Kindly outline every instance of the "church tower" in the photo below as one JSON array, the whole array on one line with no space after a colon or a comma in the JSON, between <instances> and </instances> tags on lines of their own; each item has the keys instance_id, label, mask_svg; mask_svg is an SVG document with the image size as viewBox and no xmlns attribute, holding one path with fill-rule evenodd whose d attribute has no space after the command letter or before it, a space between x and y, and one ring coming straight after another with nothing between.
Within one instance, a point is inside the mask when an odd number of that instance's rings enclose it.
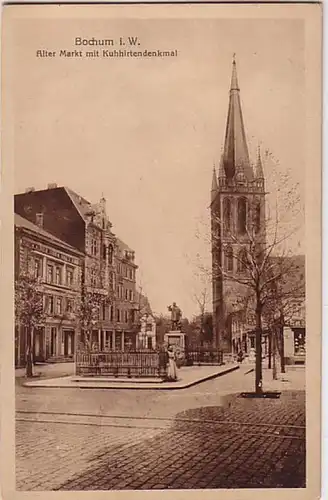
<instances>
[{"instance_id":1,"label":"church tower","mask_svg":"<svg viewBox=\"0 0 328 500\"><path fill-rule=\"evenodd\" d=\"M240 309L240 300L247 292L247 287L241 283L245 269L243 263L243 257L255 234L257 243L265 245L265 182L260 151L259 148L256 164L252 165L249 155L241 106L240 91L238 83L236 61L233 57L231 83L230 87L228 112L224 144L221 154L218 173L213 168L211 195L212 270L213 318L214 336L217 346L226 352L231 352L233 345L233 334L236 329L236 319L239 315ZM238 321L238 329L242 329Z\"/></svg>"}]
</instances>

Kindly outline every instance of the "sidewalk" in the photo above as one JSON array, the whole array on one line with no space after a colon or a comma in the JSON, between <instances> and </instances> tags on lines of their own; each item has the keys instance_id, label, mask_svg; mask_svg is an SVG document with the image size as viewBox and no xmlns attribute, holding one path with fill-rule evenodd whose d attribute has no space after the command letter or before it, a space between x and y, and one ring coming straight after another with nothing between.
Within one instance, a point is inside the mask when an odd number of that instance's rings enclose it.
<instances>
[{"instance_id":1,"label":"sidewalk","mask_svg":"<svg viewBox=\"0 0 328 500\"><path fill-rule=\"evenodd\" d=\"M35 377L38 377L38 379L46 379L74 375L75 370L75 366L74 362L66 362L64 363L45 363L35 364L33 367L33 373ZM24 383L25 380L27 380L25 375L26 373L26 368L25 367L21 368L15 368L15 376L16 382L20 383Z\"/></svg>"},{"instance_id":2,"label":"sidewalk","mask_svg":"<svg viewBox=\"0 0 328 500\"><path fill-rule=\"evenodd\" d=\"M239 369L239 365L235 363L231 363L223 366L201 366L183 367L178 370L178 380L174 382L164 382L159 379L128 379L124 378L120 379L100 377L79 377L72 375L54 378L44 378L41 380L34 380L23 383L25 387L70 388L97 389L136 389L140 390L144 389L169 390L187 388L208 380L221 376L237 369Z\"/></svg>"}]
</instances>

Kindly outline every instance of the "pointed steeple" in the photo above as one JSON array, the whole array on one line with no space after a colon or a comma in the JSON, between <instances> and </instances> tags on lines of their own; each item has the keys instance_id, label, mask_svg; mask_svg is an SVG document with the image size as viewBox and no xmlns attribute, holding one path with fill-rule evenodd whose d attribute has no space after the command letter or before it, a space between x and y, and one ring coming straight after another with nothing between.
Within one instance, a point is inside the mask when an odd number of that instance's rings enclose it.
<instances>
[{"instance_id":1,"label":"pointed steeple","mask_svg":"<svg viewBox=\"0 0 328 500\"><path fill-rule=\"evenodd\" d=\"M263 169L261 156L260 145L258 147L258 152L257 163L255 169L255 175L256 179L264 179L264 174Z\"/></svg>"},{"instance_id":2,"label":"pointed steeple","mask_svg":"<svg viewBox=\"0 0 328 500\"><path fill-rule=\"evenodd\" d=\"M223 152L221 152L221 157L219 167L219 173L218 178L220 179L224 179L225 176L224 165Z\"/></svg>"},{"instance_id":3,"label":"pointed steeple","mask_svg":"<svg viewBox=\"0 0 328 500\"><path fill-rule=\"evenodd\" d=\"M211 202L213 202L216 197L218 188L217 176L216 171L215 164L213 164L212 184L211 191Z\"/></svg>"},{"instance_id":4,"label":"pointed steeple","mask_svg":"<svg viewBox=\"0 0 328 500\"><path fill-rule=\"evenodd\" d=\"M232 65L232 73L230 90L229 105L226 129L224 149L223 158L225 175L228 179L232 179L238 171L242 175L249 181L253 181L253 171L250 163L245 131L241 107L240 96L240 90L238 84L237 71L235 58L234 54Z\"/></svg>"},{"instance_id":5,"label":"pointed steeple","mask_svg":"<svg viewBox=\"0 0 328 500\"><path fill-rule=\"evenodd\" d=\"M238 84L237 72L236 67L235 54L233 54L233 60L232 73L230 91L235 90L239 91L240 90Z\"/></svg>"}]
</instances>

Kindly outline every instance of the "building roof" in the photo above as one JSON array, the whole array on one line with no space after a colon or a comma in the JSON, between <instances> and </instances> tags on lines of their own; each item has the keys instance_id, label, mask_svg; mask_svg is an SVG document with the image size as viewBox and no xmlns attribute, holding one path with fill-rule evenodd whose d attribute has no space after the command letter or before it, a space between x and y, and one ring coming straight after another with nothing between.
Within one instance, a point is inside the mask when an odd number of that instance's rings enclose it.
<instances>
[{"instance_id":1,"label":"building roof","mask_svg":"<svg viewBox=\"0 0 328 500\"><path fill-rule=\"evenodd\" d=\"M237 174L243 174L249 182L253 180L253 171L250 162L243 119L240 98L240 90L238 84L236 62L233 58L229 103L223 157L225 176L232 179Z\"/></svg>"},{"instance_id":2,"label":"building roof","mask_svg":"<svg viewBox=\"0 0 328 500\"><path fill-rule=\"evenodd\" d=\"M92 206L90 202L81 196L79 195L71 189L67 187L64 187L65 190L83 219L86 219L92 208Z\"/></svg>"},{"instance_id":3,"label":"building roof","mask_svg":"<svg viewBox=\"0 0 328 500\"><path fill-rule=\"evenodd\" d=\"M83 255L83 253L79 251L75 248L52 234L46 231L42 228L19 215L15 213L14 216L14 221L15 227L21 228L27 230L36 234L41 237L45 238L53 243L58 245L65 249L81 255Z\"/></svg>"},{"instance_id":4,"label":"building roof","mask_svg":"<svg viewBox=\"0 0 328 500\"><path fill-rule=\"evenodd\" d=\"M117 244L120 250L123 251L134 252L127 244L117 237L116 238Z\"/></svg>"}]
</instances>

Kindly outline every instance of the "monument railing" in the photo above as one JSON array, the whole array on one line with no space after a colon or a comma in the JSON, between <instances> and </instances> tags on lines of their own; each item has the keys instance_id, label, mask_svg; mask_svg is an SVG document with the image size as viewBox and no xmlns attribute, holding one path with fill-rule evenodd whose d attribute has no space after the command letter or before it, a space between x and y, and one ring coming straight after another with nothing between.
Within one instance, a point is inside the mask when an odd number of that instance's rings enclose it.
<instances>
[{"instance_id":1,"label":"monument railing","mask_svg":"<svg viewBox=\"0 0 328 500\"><path fill-rule=\"evenodd\" d=\"M185 353L186 363L190 365L190 364L199 365L222 365L224 361L223 360L223 352L215 348L204 347L200 346L190 346L186 348Z\"/></svg>"},{"instance_id":2,"label":"monument railing","mask_svg":"<svg viewBox=\"0 0 328 500\"><path fill-rule=\"evenodd\" d=\"M166 357L165 353L145 350L143 351L113 351L109 352L99 351L80 351L76 353L75 360L75 372L77 376L109 376L114 377L143 378L152 377L165 378L167 374L167 370Z\"/></svg>"}]
</instances>

